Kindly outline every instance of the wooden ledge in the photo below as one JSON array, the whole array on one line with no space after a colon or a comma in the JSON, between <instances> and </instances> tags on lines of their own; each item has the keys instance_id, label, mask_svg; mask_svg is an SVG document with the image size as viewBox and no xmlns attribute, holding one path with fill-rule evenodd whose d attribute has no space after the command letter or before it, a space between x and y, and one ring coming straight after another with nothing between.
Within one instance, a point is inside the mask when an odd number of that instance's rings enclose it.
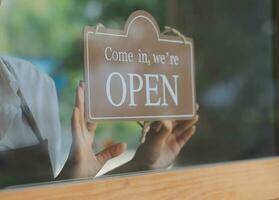
<instances>
[{"instance_id":1,"label":"wooden ledge","mask_svg":"<svg viewBox=\"0 0 279 200\"><path fill-rule=\"evenodd\" d=\"M236 162L232 162L224 164L206 165L199 167L173 171L140 175L98 179L94 181L77 181L66 183L60 183L14 190L7 190L0 193L0 199L5 200L24 199L28 200L35 199L44 199L42 200L54 199L61 200L90 199L94 200L103 199L109 200L114 199L130 199L134 200L139 199L150 199L154 200L175 199L260 199L274 199L279 197L279 156L272 158Z\"/></svg>"}]
</instances>

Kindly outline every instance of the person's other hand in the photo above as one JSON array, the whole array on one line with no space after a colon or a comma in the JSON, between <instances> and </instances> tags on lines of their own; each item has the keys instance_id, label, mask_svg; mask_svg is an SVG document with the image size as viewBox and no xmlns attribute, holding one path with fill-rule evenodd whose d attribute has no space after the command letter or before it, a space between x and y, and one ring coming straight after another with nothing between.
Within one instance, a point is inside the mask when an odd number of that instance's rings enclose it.
<instances>
[{"instance_id":1,"label":"person's other hand","mask_svg":"<svg viewBox=\"0 0 279 200\"><path fill-rule=\"evenodd\" d=\"M121 143L113 145L96 154L92 148L95 134L96 124L91 124L87 123L84 114L84 84L85 83L81 82L77 89L76 94L76 99L75 106L73 111L72 120L72 139L73 139L70 153L66 168L67 172L69 178L75 178L94 177L100 170L108 160L117 156L121 154L125 151L126 147L126 143Z\"/></svg>"},{"instance_id":2,"label":"person's other hand","mask_svg":"<svg viewBox=\"0 0 279 200\"><path fill-rule=\"evenodd\" d=\"M161 169L169 167L175 160L183 146L187 143L196 130L195 124L198 122L198 116L197 114L193 120L177 121L173 121L169 120L154 122L151 126L149 131L147 134L145 143L141 144L137 150L135 155L131 162L131 165L136 167L140 170L157 169Z\"/></svg>"}]
</instances>

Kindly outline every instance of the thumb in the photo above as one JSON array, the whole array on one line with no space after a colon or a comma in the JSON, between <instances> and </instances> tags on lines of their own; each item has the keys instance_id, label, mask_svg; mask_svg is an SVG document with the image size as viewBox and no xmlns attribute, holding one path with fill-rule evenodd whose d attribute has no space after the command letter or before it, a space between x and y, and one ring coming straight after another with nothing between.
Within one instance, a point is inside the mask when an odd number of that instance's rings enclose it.
<instances>
[{"instance_id":1,"label":"thumb","mask_svg":"<svg viewBox=\"0 0 279 200\"><path fill-rule=\"evenodd\" d=\"M105 149L96 155L97 159L100 163L102 166L109 160L120 155L121 154L126 150L127 146L127 144L125 143L117 143L119 144L115 144Z\"/></svg>"}]
</instances>

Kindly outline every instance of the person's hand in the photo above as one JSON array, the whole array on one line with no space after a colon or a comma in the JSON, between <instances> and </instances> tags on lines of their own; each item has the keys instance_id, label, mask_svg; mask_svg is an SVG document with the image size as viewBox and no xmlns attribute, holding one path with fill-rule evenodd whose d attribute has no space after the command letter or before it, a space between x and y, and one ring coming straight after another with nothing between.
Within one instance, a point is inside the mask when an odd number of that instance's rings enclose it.
<instances>
[{"instance_id":1,"label":"person's hand","mask_svg":"<svg viewBox=\"0 0 279 200\"><path fill-rule=\"evenodd\" d=\"M149 132L147 134L145 143L141 144L137 150L135 155L131 162L131 165L138 168L140 170L157 169L161 169L169 167L174 162L180 151L183 147L188 141L195 132L196 128L195 125L198 121L198 116L197 114L193 120L177 121L173 121L167 120L163 121L155 122L151 125Z\"/></svg>"},{"instance_id":2,"label":"person's hand","mask_svg":"<svg viewBox=\"0 0 279 200\"><path fill-rule=\"evenodd\" d=\"M126 143L119 143L105 149L99 153L95 153L92 148L95 134L96 124L91 124L87 123L84 114L84 84L85 83L81 82L77 89L76 94L76 99L75 106L73 111L72 120L72 139L73 139L70 153L69 158L64 169L65 171L63 177L66 178L77 178L94 177L108 160L119 155L125 151L126 147Z\"/></svg>"},{"instance_id":3,"label":"person's hand","mask_svg":"<svg viewBox=\"0 0 279 200\"><path fill-rule=\"evenodd\" d=\"M195 124L198 122L199 117L196 115L193 120L175 121L168 120L155 122L151 125L150 129L147 134L145 142L139 146L133 159L125 164L107 173L112 174L133 172L146 170L157 169L163 169L168 167L173 164L176 158L183 147L189 140L196 130Z\"/></svg>"}]
</instances>

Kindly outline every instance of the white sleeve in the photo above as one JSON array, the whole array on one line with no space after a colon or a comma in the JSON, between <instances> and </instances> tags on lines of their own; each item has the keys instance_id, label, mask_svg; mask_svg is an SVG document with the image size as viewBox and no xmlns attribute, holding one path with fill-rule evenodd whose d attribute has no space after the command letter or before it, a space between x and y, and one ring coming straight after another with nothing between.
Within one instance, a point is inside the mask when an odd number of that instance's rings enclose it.
<instances>
[{"instance_id":1,"label":"white sleeve","mask_svg":"<svg viewBox=\"0 0 279 200\"><path fill-rule=\"evenodd\" d=\"M61 129L59 113L58 99L55 85L53 80L46 74L38 70L35 66L28 62L20 59L10 58L5 57L13 68L17 76L17 80L22 93L32 113L39 128L43 138L48 140L48 149L51 163L53 171L55 177L59 174L64 165L65 161L62 157L61 140Z\"/></svg>"}]
</instances>

